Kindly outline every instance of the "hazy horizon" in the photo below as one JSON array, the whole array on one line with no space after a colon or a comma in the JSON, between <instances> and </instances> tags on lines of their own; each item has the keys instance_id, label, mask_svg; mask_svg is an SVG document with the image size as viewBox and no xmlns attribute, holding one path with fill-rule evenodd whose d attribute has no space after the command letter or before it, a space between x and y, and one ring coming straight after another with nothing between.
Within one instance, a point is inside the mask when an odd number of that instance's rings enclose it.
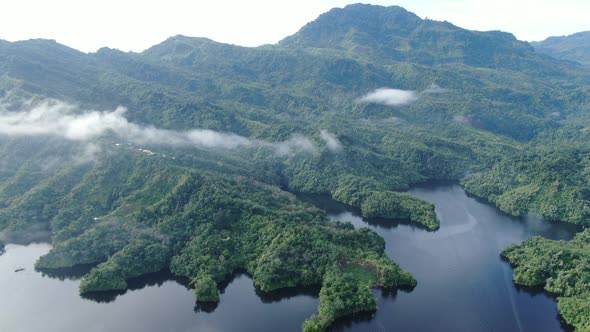
<instances>
[{"instance_id":1,"label":"hazy horizon","mask_svg":"<svg viewBox=\"0 0 590 332\"><path fill-rule=\"evenodd\" d=\"M221 1L200 1L192 4L182 0L158 1L127 1L119 4L113 0L83 3L70 0L58 0L50 2L35 0L19 0L5 4L0 18L0 39L14 41L40 38L55 40L60 43L85 52L93 52L103 47L139 52L176 35L208 38L218 42L244 46L256 46L275 43L296 32L307 23L333 8L360 2L343 0L302 0L295 2L273 2L265 0L254 0L247 3L229 0ZM405 8L421 17L450 22L465 29L476 30L500 30L512 33L520 40L537 41L552 36L567 35L590 29L590 25L585 16L590 10L590 3L579 0L551 1L547 0L513 0L479 1L455 0L442 2L433 0L401 0L395 1L373 0L370 4L388 6L397 5Z\"/></svg>"}]
</instances>

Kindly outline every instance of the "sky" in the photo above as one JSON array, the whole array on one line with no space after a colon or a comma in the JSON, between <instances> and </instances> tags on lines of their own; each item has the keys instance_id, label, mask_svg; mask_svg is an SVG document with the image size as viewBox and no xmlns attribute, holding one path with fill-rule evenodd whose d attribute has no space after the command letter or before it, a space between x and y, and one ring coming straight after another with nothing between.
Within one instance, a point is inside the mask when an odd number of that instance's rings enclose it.
<instances>
[{"instance_id":1,"label":"sky","mask_svg":"<svg viewBox=\"0 0 590 332\"><path fill-rule=\"evenodd\" d=\"M195 37L205 37L221 42L245 46L255 46L275 43L294 32L329 9L360 1L331 0L159 0L4 0L0 4L0 39L12 41L36 38L53 39L61 43L86 52L93 52L102 47L139 52L172 36L180 34ZM423 18L448 21L461 27L474 30L499 30L511 32L519 39L530 41L542 40L550 36L568 35L576 32L590 30L590 0L375 0L364 2L386 6L395 5L403 7Z\"/></svg>"}]
</instances>

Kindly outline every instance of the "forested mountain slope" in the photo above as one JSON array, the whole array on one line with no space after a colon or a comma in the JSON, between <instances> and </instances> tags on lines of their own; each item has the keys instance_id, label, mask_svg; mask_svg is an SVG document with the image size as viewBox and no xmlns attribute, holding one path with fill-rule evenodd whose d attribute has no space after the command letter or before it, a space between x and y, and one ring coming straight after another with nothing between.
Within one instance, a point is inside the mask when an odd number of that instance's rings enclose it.
<instances>
[{"instance_id":1,"label":"forested mountain slope","mask_svg":"<svg viewBox=\"0 0 590 332\"><path fill-rule=\"evenodd\" d=\"M585 32L580 32L567 36L557 36L551 37L539 42L532 42L531 44L537 51L554 57L560 59L565 59L578 62L587 66L590 65L590 31L583 31Z\"/></svg>"},{"instance_id":2,"label":"forested mountain slope","mask_svg":"<svg viewBox=\"0 0 590 332\"><path fill-rule=\"evenodd\" d=\"M467 189L498 204L502 209L515 214L535 212L560 221L588 224L585 173L585 142L577 137L587 131L574 126L588 111L590 73L580 65L536 53L532 47L504 32L472 32L445 22L423 20L399 7L355 5L329 11L277 45L247 48L217 43L208 39L175 36L139 54L104 48L89 55L45 39L0 44L0 225L11 237L33 229L53 232L54 249L38 261L38 268L57 268L89 263L101 263L82 280L81 292L126 288L128 278L167 268L192 280L198 301L218 301L217 284L237 270L248 270L257 286L264 291L300 285L322 285L319 314L304 325L307 330L325 330L337 317L376 308L370 287L391 288L416 284L415 280L384 255L384 242L373 232L331 222L324 213L300 201L287 191L329 194L335 199L360 208L365 216L410 220L433 232L439 227L432 205L401 192L413 184L429 180L466 178ZM569 161L567 167L543 162L543 157L555 161L552 148ZM541 175L535 173L531 159L544 167ZM570 205L554 207L564 197ZM369 277L358 278L358 267ZM522 198L532 183L539 184ZM571 140L578 144L562 150Z\"/></svg>"}]
</instances>

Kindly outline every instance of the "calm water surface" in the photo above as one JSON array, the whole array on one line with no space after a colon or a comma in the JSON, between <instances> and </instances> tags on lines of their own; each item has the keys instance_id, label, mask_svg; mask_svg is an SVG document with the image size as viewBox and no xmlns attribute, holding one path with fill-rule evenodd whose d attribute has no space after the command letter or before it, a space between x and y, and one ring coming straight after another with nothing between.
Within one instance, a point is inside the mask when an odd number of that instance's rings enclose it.
<instances>
[{"instance_id":1,"label":"calm water surface","mask_svg":"<svg viewBox=\"0 0 590 332\"><path fill-rule=\"evenodd\" d=\"M436 212L441 224L437 232L428 232L416 226L388 221L364 221L359 215L347 207L322 197L311 197L336 220L350 221L357 227L370 227L386 240L386 253L404 269L412 273L418 280L418 286L410 292L399 291L395 294L383 294L377 292L379 309L373 317L362 316L341 321L335 330L340 331L513 331L561 331L568 330L558 319L556 302L540 290L517 288L512 281L512 268L499 255L502 249L512 243L518 243L533 235L540 235L553 239L570 239L579 229L570 225L555 224L532 218L520 219L507 216L492 207L466 195L463 189L454 183L415 187L410 193L435 204Z\"/></svg>"},{"instance_id":2,"label":"calm water surface","mask_svg":"<svg viewBox=\"0 0 590 332\"><path fill-rule=\"evenodd\" d=\"M384 294L375 290L379 308L376 314L356 317L340 321L334 330L345 331L565 331L557 316L555 301L539 291L516 288L512 282L512 271L508 263L501 260L499 252L508 244L522 241L532 235L541 235L555 239L570 239L577 229L532 219L520 220L503 215L495 209L467 196L457 184L413 188L410 193L434 203L442 227L436 232L429 232L416 226L388 221L365 221L353 209L321 196L302 196L307 200L326 210L333 219L352 222L357 227L370 227L385 238L387 254L418 279L418 286L411 291ZM303 321L314 313L318 304L317 290L299 290L266 294L256 292L249 277L239 273L224 286L221 302L215 307L195 307L194 296L188 288L165 273L156 274L130 281L131 289L123 294L114 293L88 299L78 296L79 275L85 268L50 276L33 270L35 260L50 250L49 244L11 245L0 259L0 331L281 331L299 331Z\"/></svg>"},{"instance_id":3,"label":"calm water surface","mask_svg":"<svg viewBox=\"0 0 590 332\"><path fill-rule=\"evenodd\" d=\"M8 245L6 253L0 257L0 331L70 331L75 332L110 331L204 331L296 331L301 329L302 322L314 313L318 304L317 291L291 293L285 292L257 295L249 277L243 274L236 275L225 289L217 308L196 308L193 292L166 274L155 274L146 278L136 279L130 284L133 289L123 294L108 294L99 298L83 299L78 294L78 282L75 271L68 276L47 276L33 270L33 265L37 258L50 250L49 244L32 244L27 246ZM21 268L26 270L19 272L14 271Z\"/></svg>"}]
</instances>

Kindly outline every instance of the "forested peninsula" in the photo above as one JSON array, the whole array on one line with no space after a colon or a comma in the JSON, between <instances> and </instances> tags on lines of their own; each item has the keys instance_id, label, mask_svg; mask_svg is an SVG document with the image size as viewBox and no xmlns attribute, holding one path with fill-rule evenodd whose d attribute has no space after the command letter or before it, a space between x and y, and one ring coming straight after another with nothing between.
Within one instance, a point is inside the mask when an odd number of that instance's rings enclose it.
<instances>
[{"instance_id":1,"label":"forested peninsula","mask_svg":"<svg viewBox=\"0 0 590 332\"><path fill-rule=\"evenodd\" d=\"M470 31L446 22L423 19L399 6L386 7L357 4L331 10L277 44L250 48L218 43L208 39L176 35L138 54L105 48L87 54L49 40L0 41L0 228L3 239L38 232L50 233L53 249L36 263L38 269L59 269L84 264L96 265L80 282L81 294L126 289L129 279L164 269L189 280L198 302L220 301L219 285L237 271L246 271L261 292L308 285L320 286L318 312L301 326L306 331L325 331L338 318L362 311L378 310L372 290L415 286L420 282L385 255L385 241L371 230L329 220L325 212L298 199L293 193L323 194L360 210L364 217L410 222L428 233L440 228L433 205L404 192L414 184L440 180L461 181L466 190L513 215L536 214L553 221L589 226L590 72L581 64L544 55L509 33ZM504 250L503 255L516 265L515 282L524 285L542 285L559 296L559 311L567 322L581 331L588 329L587 230L568 243L535 238Z\"/></svg>"}]
</instances>

